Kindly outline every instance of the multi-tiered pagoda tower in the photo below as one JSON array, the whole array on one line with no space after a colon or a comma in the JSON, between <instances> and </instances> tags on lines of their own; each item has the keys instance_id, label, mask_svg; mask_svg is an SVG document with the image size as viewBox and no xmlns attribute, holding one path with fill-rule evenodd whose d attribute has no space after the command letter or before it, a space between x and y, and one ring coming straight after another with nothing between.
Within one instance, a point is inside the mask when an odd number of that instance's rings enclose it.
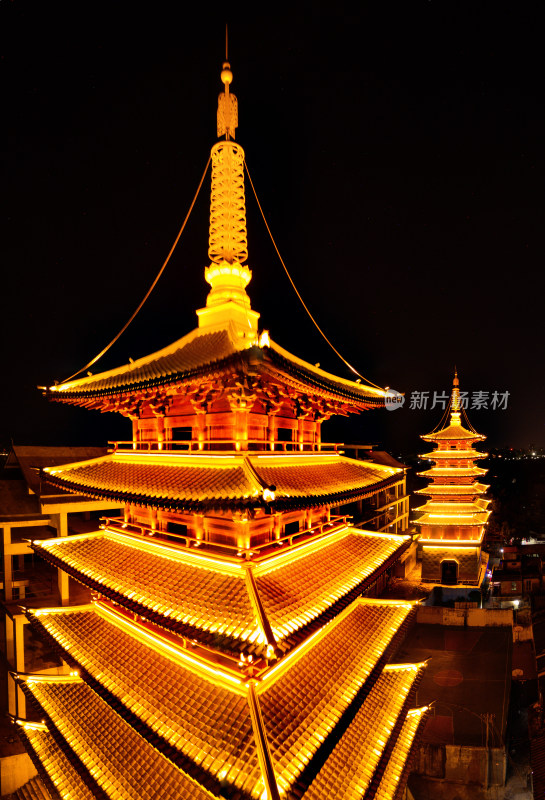
<instances>
[{"instance_id":1,"label":"multi-tiered pagoda tower","mask_svg":"<svg viewBox=\"0 0 545 800\"><path fill-rule=\"evenodd\" d=\"M333 376L295 357L260 332L249 299L242 147L234 143L236 100L228 90L233 76L225 63L218 115L218 135L227 137L213 147L209 265L205 274L211 289L197 329L165 349L117 369L50 387L52 400L125 415L133 420L133 438L103 457L48 470L48 480L65 490L124 501L124 517L107 519L98 531L33 543L36 553L93 591L92 603L71 607L66 593L61 607L26 610L30 624L56 648L68 664L65 675L15 675L41 722L20 722L31 754L52 794L64 799L167 800L218 798L276 800L280 798L394 800L404 791L410 756L427 709L414 708L416 687L426 664L389 663L415 612L414 604L373 598L387 573L410 544L410 536L364 532L330 511L343 503L367 497L399 481L401 470L349 459L321 443L321 423L332 415L359 412L384 405L385 391Z\"/></svg>"},{"instance_id":2,"label":"multi-tiered pagoda tower","mask_svg":"<svg viewBox=\"0 0 545 800\"><path fill-rule=\"evenodd\" d=\"M458 378L456 372L445 426L420 438L437 444L435 451L421 455L435 462L434 466L419 475L432 479L429 486L416 492L430 497L426 504L415 510L423 513L416 522L421 532L419 544L422 548L422 580L445 584L471 584L480 585L484 576L487 560L486 555L481 552L486 522L490 513L487 509L489 502L483 496L489 486L480 483L480 479L488 471L475 465L476 460L485 458L487 454L474 450L474 444L487 438L475 431L466 419L467 428L462 423L463 408L461 403Z\"/></svg>"}]
</instances>

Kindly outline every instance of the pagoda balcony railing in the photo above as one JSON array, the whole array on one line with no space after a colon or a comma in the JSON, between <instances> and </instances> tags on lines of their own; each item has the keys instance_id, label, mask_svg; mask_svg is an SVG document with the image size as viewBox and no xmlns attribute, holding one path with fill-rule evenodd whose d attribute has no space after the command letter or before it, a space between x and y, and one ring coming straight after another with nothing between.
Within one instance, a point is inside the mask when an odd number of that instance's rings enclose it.
<instances>
[{"instance_id":1,"label":"pagoda balcony railing","mask_svg":"<svg viewBox=\"0 0 545 800\"><path fill-rule=\"evenodd\" d=\"M186 548L196 548L226 556L230 559L243 557L249 560L258 561L270 554L271 550L287 545L291 546L295 543L328 534L347 526L352 517L348 515L331 516L329 522L322 522L310 528L305 528L287 535L245 548L241 548L236 545L198 539L193 536L176 533L152 527L142 523L123 522L120 518L100 517L103 522L100 528L141 536L152 536L157 540L173 540Z\"/></svg>"},{"instance_id":2,"label":"pagoda balcony railing","mask_svg":"<svg viewBox=\"0 0 545 800\"><path fill-rule=\"evenodd\" d=\"M320 452L324 450L338 452L344 447L344 443L303 442L275 440L271 442L263 439L232 440L226 439L211 439L202 441L194 440L142 440L108 441L109 449L114 452L126 452L130 451L147 452L182 451L190 452L245 451L288 452Z\"/></svg>"}]
</instances>

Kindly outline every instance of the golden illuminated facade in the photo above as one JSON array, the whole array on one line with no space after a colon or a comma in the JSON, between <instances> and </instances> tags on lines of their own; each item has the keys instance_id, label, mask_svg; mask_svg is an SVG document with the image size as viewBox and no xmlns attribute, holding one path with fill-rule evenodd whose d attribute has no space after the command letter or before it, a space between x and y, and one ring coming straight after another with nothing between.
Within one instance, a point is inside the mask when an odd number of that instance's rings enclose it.
<instances>
[{"instance_id":1,"label":"golden illuminated facade","mask_svg":"<svg viewBox=\"0 0 545 800\"><path fill-rule=\"evenodd\" d=\"M321 423L334 414L356 413L384 405L385 391L339 378L296 358L257 329L258 316L249 302L242 148L233 143L237 114L236 98L228 92L232 76L225 64L218 113L218 134L227 138L213 148L209 266L204 273L211 289L197 329L165 349L117 369L50 387L51 400L122 414L133 421L132 441L116 443L108 455L47 470L48 481L60 488L125 503L124 516L108 519L93 532L32 543L36 553L92 591L89 603L48 608L26 609L27 620L61 655L68 666L62 675L14 674L22 695L38 713L36 722L19 720L28 748L50 790L60 798L130 800L330 798L334 800L397 800L404 792L412 752L427 710L414 707L416 689L426 664L389 664L416 612L414 603L377 599L378 589L412 542L409 535L362 531L330 509L367 498L400 483L402 468L349 459L321 441Z\"/></svg>"},{"instance_id":2,"label":"golden illuminated facade","mask_svg":"<svg viewBox=\"0 0 545 800\"><path fill-rule=\"evenodd\" d=\"M415 511L422 512L416 524L420 529L419 545L422 549L422 577L424 581L446 584L481 584L486 568L487 556L481 551L486 522L490 513L488 509L489 501L483 497L488 487L479 481L488 471L475 465L475 461L486 458L487 454L474 450L474 444L485 439L470 426L466 427L462 424L463 409L460 401L459 380L455 375L446 426L420 438L437 445L435 450L422 456L434 462L434 466L419 475L431 479L430 485L416 493L429 496L429 500Z\"/></svg>"}]
</instances>

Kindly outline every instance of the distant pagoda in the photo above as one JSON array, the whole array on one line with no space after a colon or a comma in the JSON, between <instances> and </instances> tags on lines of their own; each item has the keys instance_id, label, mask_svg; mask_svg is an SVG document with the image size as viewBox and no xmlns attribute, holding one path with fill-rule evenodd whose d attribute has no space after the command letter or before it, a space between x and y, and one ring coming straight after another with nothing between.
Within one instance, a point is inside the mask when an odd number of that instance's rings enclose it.
<instances>
[{"instance_id":1,"label":"distant pagoda","mask_svg":"<svg viewBox=\"0 0 545 800\"><path fill-rule=\"evenodd\" d=\"M133 421L133 438L103 457L47 470L47 480L61 488L125 502L124 517L109 519L95 532L32 543L36 553L95 593L89 605L53 607L25 610L31 625L57 649L69 666L66 675L13 675L24 694L38 710L39 722L19 721L31 755L55 798L130 800L280 799L397 800L404 792L411 756L427 710L412 707L425 664L389 664L416 611L413 603L375 598L389 571L411 544L411 536L362 532L330 509L371 496L400 481L401 469L347 458L321 444L321 423L334 414L355 413L384 405L386 391L336 377L295 357L259 332L246 290L252 274L247 266L243 149L233 140L237 114L236 98L228 91L233 76L226 62L218 112L218 135L227 137L213 147L208 280L211 289L197 329L165 349L116 369L49 387L50 399L88 408L119 412Z\"/></svg>"},{"instance_id":2,"label":"distant pagoda","mask_svg":"<svg viewBox=\"0 0 545 800\"><path fill-rule=\"evenodd\" d=\"M428 487L416 492L431 497L424 505L416 509L421 515L415 524L420 528L419 545L422 549L422 580L446 584L481 584L487 559L481 551L486 523L490 513L487 509L490 501L483 497L489 486L480 483L480 479L488 470L476 466L474 462L488 455L473 448L476 442L483 441L486 437L476 432L470 425L461 404L458 377L456 372L445 426L427 435L420 436L423 440L436 443L437 449L420 457L436 462L433 467L419 474L432 480ZM464 427L461 420L463 413L468 427Z\"/></svg>"}]
</instances>

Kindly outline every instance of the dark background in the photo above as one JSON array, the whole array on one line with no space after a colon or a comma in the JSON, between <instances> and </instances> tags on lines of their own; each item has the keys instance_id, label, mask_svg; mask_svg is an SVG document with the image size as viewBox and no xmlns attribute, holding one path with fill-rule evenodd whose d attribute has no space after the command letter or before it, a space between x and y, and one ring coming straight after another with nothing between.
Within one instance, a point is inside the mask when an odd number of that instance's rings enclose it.
<instances>
[{"instance_id":1,"label":"dark background","mask_svg":"<svg viewBox=\"0 0 545 800\"><path fill-rule=\"evenodd\" d=\"M543 15L541 3L381 2L201 6L180 2L35 2L0 0L2 99L2 370L0 444L96 444L129 435L129 424L121 418L48 403L34 387L66 378L90 360L125 323L160 268L189 206L215 138L216 100L224 51L224 24L229 21L230 57L240 112L239 135L256 188L281 252L306 303L336 347L367 378L407 393L406 407L393 413L377 412L326 426L325 439L377 441L397 452L419 450L418 435L435 427L442 410L409 410L410 392L449 390L455 363L466 391L510 391L507 411L469 411L472 424L489 438L489 446L545 447L543 354ZM155 292L126 334L93 371L110 368L169 344L196 326L195 309L205 305L209 184L208 180L179 246ZM302 357L344 377L352 377L314 328L286 280L247 186L252 305L275 341Z\"/></svg>"}]
</instances>

